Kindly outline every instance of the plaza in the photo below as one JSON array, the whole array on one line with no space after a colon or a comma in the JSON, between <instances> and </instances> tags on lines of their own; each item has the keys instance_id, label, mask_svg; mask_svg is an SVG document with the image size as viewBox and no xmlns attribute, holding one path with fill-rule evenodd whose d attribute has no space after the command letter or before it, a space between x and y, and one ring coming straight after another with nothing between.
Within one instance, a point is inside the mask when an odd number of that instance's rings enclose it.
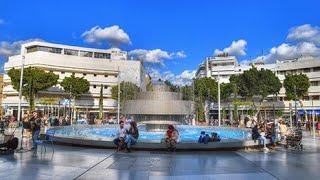
<instances>
[{"instance_id":1,"label":"plaza","mask_svg":"<svg viewBox=\"0 0 320 180\"><path fill-rule=\"evenodd\" d=\"M315 141L312 137L305 135L303 141L304 147L303 151L288 150L279 146L273 151L266 153L256 150L218 151L178 151L174 153L170 153L163 151L134 151L130 154L124 153L118 153L113 149L100 149L92 147L85 147L58 145L54 146L55 150L54 154L50 149L45 153L40 153L40 150L35 156L32 152L16 153L13 155L0 155L0 179L83 179L111 179L109 180L135 179L139 180L152 179L158 180L212 179L244 180L253 179L269 180L276 179L284 179L297 180L319 179L320 153L319 136Z\"/></svg>"}]
</instances>

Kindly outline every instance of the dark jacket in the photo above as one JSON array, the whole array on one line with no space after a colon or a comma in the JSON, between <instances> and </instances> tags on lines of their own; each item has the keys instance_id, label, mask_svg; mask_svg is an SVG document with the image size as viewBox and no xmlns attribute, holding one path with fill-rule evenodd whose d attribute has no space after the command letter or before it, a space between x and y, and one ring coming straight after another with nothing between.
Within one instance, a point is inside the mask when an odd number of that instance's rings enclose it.
<instances>
[{"instance_id":1,"label":"dark jacket","mask_svg":"<svg viewBox=\"0 0 320 180\"><path fill-rule=\"evenodd\" d=\"M138 139L139 135L139 133L138 128L133 129L135 128L131 127L129 127L131 128L127 131L127 134L129 134L133 136L134 138Z\"/></svg>"},{"instance_id":2,"label":"dark jacket","mask_svg":"<svg viewBox=\"0 0 320 180\"><path fill-rule=\"evenodd\" d=\"M39 117L35 118L32 117L29 122L30 122L32 131L40 131L41 127L41 119Z\"/></svg>"}]
</instances>

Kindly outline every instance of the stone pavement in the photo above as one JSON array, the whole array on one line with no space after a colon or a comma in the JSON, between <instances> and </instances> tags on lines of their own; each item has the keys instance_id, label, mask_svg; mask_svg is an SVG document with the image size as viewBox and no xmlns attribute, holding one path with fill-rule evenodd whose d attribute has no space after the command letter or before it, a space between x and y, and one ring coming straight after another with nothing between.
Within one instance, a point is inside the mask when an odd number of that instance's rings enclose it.
<instances>
[{"instance_id":1,"label":"stone pavement","mask_svg":"<svg viewBox=\"0 0 320 180\"><path fill-rule=\"evenodd\" d=\"M304 151L285 150L281 148L266 154L258 151L251 152L242 150L240 151L215 151L183 152L169 153L161 151L135 151L129 154L125 153L117 153L112 149L102 149L56 145L54 155L50 150L42 154L39 152L34 156L32 152L16 153L13 155L0 155L0 179L82 179L91 179L118 180L135 179L139 180L150 179L160 180L177 179L219 179L238 180L257 179L261 180L268 179L304 179L320 179L320 140L318 137L315 141L310 137L305 137L304 141L305 147Z\"/></svg>"}]
</instances>

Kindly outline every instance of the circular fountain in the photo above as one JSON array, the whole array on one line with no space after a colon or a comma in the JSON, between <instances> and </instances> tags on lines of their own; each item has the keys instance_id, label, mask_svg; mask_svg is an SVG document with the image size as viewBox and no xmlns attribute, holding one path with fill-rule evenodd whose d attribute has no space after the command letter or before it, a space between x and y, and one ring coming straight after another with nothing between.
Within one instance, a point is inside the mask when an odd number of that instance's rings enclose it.
<instances>
[{"instance_id":1,"label":"circular fountain","mask_svg":"<svg viewBox=\"0 0 320 180\"><path fill-rule=\"evenodd\" d=\"M126 101L123 109L123 113L130 116L134 120L140 124L146 124L146 131L162 131L167 128L168 124L178 125L187 124L191 121L192 116L194 113L194 105L193 101L186 101L182 99L182 94L175 92L170 92L169 87L162 82L157 82L159 83L153 85L152 91L142 92L138 93L137 98L133 100Z\"/></svg>"}]
</instances>

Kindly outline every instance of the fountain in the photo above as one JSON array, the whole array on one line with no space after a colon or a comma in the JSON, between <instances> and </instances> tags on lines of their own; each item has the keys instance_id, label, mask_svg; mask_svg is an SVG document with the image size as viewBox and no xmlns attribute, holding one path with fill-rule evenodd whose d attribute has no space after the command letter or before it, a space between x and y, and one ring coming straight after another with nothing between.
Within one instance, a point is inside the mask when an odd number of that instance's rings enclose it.
<instances>
[{"instance_id":1,"label":"fountain","mask_svg":"<svg viewBox=\"0 0 320 180\"><path fill-rule=\"evenodd\" d=\"M152 91L141 92L137 95L137 99L133 100L126 101L123 109L123 113L130 116L134 120L140 124L146 124L146 131L162 131L167 128L167 124L177 125L188 124L191 120L194 113L194 105L193 101L188 101L182 100L182 93L174 92L170 92L169 87L162 82L157 82L159 83L153 85Z\"/></svg>"}]
</instances>

